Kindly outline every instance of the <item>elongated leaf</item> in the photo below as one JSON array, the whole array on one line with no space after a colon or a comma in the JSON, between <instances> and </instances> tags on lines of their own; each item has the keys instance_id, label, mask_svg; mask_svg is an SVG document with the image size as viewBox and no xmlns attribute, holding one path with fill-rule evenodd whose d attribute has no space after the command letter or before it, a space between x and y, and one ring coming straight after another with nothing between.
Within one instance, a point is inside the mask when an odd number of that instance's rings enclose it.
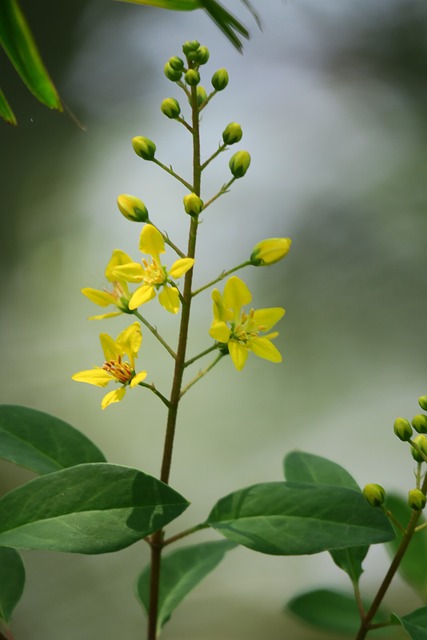
<instances>
[{"instance_id":1,"label":"elongated leaf","mask_svg":"<svg viewBox=\"0 0 427 640\"><path fill-rule=\"evenodd\" d=\"M40 475L83 463L96 462L104 462L105 458L98 448L85 436L67 423L55 417L40 411L20 406L10 405L0 405L0 457L32 470Z\"/></svg>"},{"instance_id":2,"label":"elongated leaf","mask_svg":"<svg viewBox=\"0 0 427 640\"><path fill-rule=\"evenodd\" d=\"M23 562L19 553L14 549L4 547L0 547L0 619L7 623L9 622L13 611L16 605L19 601L23 592L25 581L25 571Z\"/></svg>"},{"instance_id":3,"label":"elongated leaf","mask_svg":"<svg viewBox=\"0 0 427 640\"><path fill-rule=\"evenodd\" d=\"M226 540L207 542L179 549L162 558L159 600L158 625L159 630L170 618L172 613L182 601L202 580L208 574L220 563L227 551L234 548L235 544ZM150 569L148 565L140 575L137 584L137 595L147 613L149 609L150 581Z\"/></svg>"},{"instance_id":4,"label":"elongated leaf","mask_svg":"<svg viewBox=\"0 0 427 640\"><path fill-rule=\"evenodd\" d=\"M330 485L313 485L298 483L277 482L259 484L237 491L221 499L214 507L207 519L208 524L230 540L237 543L263 553L278 555L293 555L317 553L321 551L388 541L394 536L393 530L386 517L380 510L370 507L360 492Z\"/></svg>"},{"instance_id":5,"label":"elongated leaf","mask_svg":"<svg viewBox=\"0 0 427 640\"><path fill-rule=\"evenodd\" d=\"M23 81L28 88L40 102L51 108L62 111L62 106L57 92L44 65L33 37L23 14L16 0L0 0L0 43Z\"/></svg>"},{"instance_id":6,"label":"elongated leaf","mask_svg":"<svg viewBox=\"0 0 427 640\"><path fill-rule=\"evenodd\" d=\"M399 624L404 628L408 635L413 640L427 640L427 607L422 607L405 616L397 616L396 614L392 614L392 619L395 624Z\"/></svg>"},{"instance_id":7,"label":"elongated leaf","mask_svg":"<svg viewBox=\"0 0 427 640\"><path fill-rule=\"evenodd\" d=\"M16 125L17 121L15 116L2 90L0 88L0 117L4 120L10 124Z\"/></svg>"},{"instance_id":8,"label":"elongated leaf","mask_svg":"<svg viewBox=\"0 0 427 640\"><path fill-rule=\"evenodd\" d=\"M360 616L357 605L353 596L338 592L326 589L317 589L300 595L295 597L287 604L286 609L306 623L329 632L347 634L354 637L358 630L360 625ZM383 623L389 621L389 615L383 610L379 610L374 619L374 623ZM386 635L390 635L389 628ZM364 604L368 609L368 603ZM381 633L376 630L376 634Z\"/></svg>"},{"instance_id":9,"label":"elongated leaf","mask_svg":"<svg viewBox=\"0 0 427 640\"><path fill-rule=\"evenodd\" d=\"M0 545L28 549L39 549L94 554L116 551L130 545L162 527L183 512L189 504L181 495L155 478L131 468L104 463L90 463L72 467L37 478L4 496L0 501Z\"/></svg>"},{"instance_id":10,"label":"elongated leaf","mask_svg":"<svg viewBox=\"0 0 427 640\"><path fill-rule=\"evenodd\" d=\"M415 533L403 558L399 566L399 572L404 579L425 598L427 595L427 533L425 529ZM397 496L387 495L386 506L392 512L394 516L403 527L407 527L412 511L408 506L407 501ZM395 526L396 538L390 541L387 546L391 555L394 556L402 537L401 531ZM419 524L423 523L424 519L420 517Z\"/></svg>"},{"instance_id":11,"label":"elongated leaf","mask_svg":"<svg viewBox=\"0 0 427 640\"><path fill-rule=\"evenodd\" d=\"M330 484L344 487L351 489L359 490L359 486L352 476L341 466L325 458L315 455L298 451L294 451L287 455L284 460L284 471L286 479L290 481L317 484ZM353 584L357 583L363 571L362 563L368 551L368 546L334 550L330 552L335 564L348 574Z\"/></svg>"}]
</instances>

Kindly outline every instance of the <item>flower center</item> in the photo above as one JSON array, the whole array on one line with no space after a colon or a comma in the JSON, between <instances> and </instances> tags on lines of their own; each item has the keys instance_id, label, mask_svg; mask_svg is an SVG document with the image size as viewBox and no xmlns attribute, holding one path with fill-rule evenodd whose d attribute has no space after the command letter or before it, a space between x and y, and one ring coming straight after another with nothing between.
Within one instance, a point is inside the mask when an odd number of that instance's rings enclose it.
<instances>
[{"instance_id":1,"label":"flower center","mask_svg":"<svg viewBox=\"0 0 427 640\"><path fill-rule=\"evenodd\" d=\"M254 323L254 311L252 308L249 314L247 314L242 310L241 316L241 320L239 324L232 328L232 333L234 338L240 342L245 344L251 339L258 337L260 331L264 331L266 327L260 326L256 326Z\"/></svg>"},{"instance_id":2,"label":"flower center","mask_svg":"<svg viewBox=\"0 0 427 640\"><path fill-rule=\"evenodd\" d=\"M160 266L153 260L150 265L145 259L143 262L145 269L143 277L145 284L154 286L164 284L166 280L166 275L165 270L160 264Z\"/></svg>"},{"instance_id":3,"label":"flower center","mask_svg":"<svg viewBox=\"0 0 427 640\"><path fill-rule=\"evenodd\" d=\"M103 363L102 369L103 369L115 377L117 381L123 384L128 384L133 377L135 373L133 369L126 363L121 361L121 357L120 355L118 361L114 360L107 361Z\"/></svg>"}]
</instances>

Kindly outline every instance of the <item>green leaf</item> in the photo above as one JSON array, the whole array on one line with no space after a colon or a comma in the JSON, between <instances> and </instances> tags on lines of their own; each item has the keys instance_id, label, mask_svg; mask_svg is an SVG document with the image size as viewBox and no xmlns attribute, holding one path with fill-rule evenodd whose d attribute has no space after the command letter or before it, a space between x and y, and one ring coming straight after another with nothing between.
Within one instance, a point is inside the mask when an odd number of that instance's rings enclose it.
<instances>
[{"instance_id":1,"label":"green leaf","mask_svg":"<svg viewBox=\"0 0 427 640\"><path fill-rule=\"evenodd\" d=\"M427 531L424 529L415 533L403 558L399 566L399 572L403 579L409 583L423 598L427 598ZM412 511L409 507L406 500L396 495L387 495L386 506L393 514L403 527L407 527ZM389 542L387 546L391 556L394 556L402 538L402 532L395 526L396 538ZM421 517L417 524L422 524L425 520Z\"/></svg>"},{"instance_id":2,"label":"green leaf","mask_svg":"<svg viewBox=\"0 0 427 640\"><path fill-rule=\"evenodd\" d=\"M94 462L104 462L105 458L98 448L85 436L67 423L51 415L32 409L20 406L8 405L0 405L0 457L41 474L49 473L78 464Z\"/></svg>"},{"instance_id":3,"label":"green leaf","mask_svg":"<svg viewBox=\"0 0 427 640\"><path fill-rule=\"evenodd\" d=\"M169 486L150 476L131 468L104 463L90 463L72 467L39 477L7 494L0 501L0 545L28 549L36 549L94 554L116 551L130 545L162 527L182 513L188 505L187 501Z\"/></svg>"},{"instance_id":4,"label":"green leaf","mask_svg":"<svg viewBox=\"0 0 427 640\"><path fill-rule=\"evenodd\" d=\"M317 484L330 484L345 487L349 489L359 490L359 486L352 476L341 466L325 458L315 455L298 451L295 451L288 454L284 460L284 471L286 479L290 481ZM363 571L362 563L368 551L368 546L335 550L330 552L335 564L349 575L352 583L357 584Z\"/></svg>"},{"instance_id":5,"label":"green leaf","mask_svg":"<svg viewBox=\"0 0 427 640\"><path fill-rule=\"evenodd\" d=\"M356 634L360 626L360 615L354 597L346 594L326 589L317 589L300 595L295 597L287 604L286 609L303 621L318 628L334 633L340 633L352 636ZM379 610L374 619L373 623L385 623L389 621L389 617L384 611ZM386 633L390 634L389 628ZM365 607L368 608L367 602Z\"/></svg>"},{"instance_id":6,"label":"green leaf","mask_svg":"<svg viewBox=\"0 0 427 640\"><path fill-rule=\"evenodd\" d=\"M386 517L380 510L370 507L360 492L330 485L314 485L299 483L273 482L254 485L235 492L221 499L214 507L207 519L208 524L230 540L259 552L277 555L295 555L316 553L327 550L357 546L387 541L393 537L393 530Z\"/></svg>"},{"instance_id":7,"label":"green leaf","mask_svg":"<svg viewBox=\"0 0 427 640\"><path fill-rule=\"evenodd\" d=\"M23 14L16 0L0 0L0 43L26 86L40 102L53 109L63 110L57 91L51 80L42 60L33 37Z\"/></svg>"},{"instance_id":8,"label":"green leaf","mask_svg":"<svg viewBox=\"0 0 427 640\"><path fill-rule=\"evenodd\" d=\"M392 614L392 619L395 624L400 624L408 634L412 640L427 640L427 607L422 607L409 614L401 617L394 614Z\"/></svg>"},{"instance_id":9,"label":"green leaf","mask_svg":"<svg viewBox=\"0 0 427 640\"><path fill-rule=\"evenodd\" d=\"M183 600L202 580L208 574L220 563L227 551L236 547L234 543L225 540L216 542L207 542L179 549L162 558L159 598L158 623L158 631L170 618L172 613ZM146 566L141 573L137 583L137 595L147 613L149 609L150 581L150 567Z\"/></svg>"},{"instance_id":10,"label":"green leaf","mask_svg":"<svg viewBox=\"0 0 427 640\"><path fill-rule=\"evenodd\" d=\"M12 613L16 605L19 601L23 592L25 581L25 569L20 554L14 549L4 547L0 547L0 619L7 623L10 621Z\"/></svg>"},{"instance_id":11,"label":"green leaf","mask_svg":"<svg viewBox=\"0 0 427 640\"><path fill-rule=\"evenodd\" d=\"M2 90L0 88L0 117L4 120L10 124L16 125L17 121L15 116Z\"/></svg>"}]
</instances>

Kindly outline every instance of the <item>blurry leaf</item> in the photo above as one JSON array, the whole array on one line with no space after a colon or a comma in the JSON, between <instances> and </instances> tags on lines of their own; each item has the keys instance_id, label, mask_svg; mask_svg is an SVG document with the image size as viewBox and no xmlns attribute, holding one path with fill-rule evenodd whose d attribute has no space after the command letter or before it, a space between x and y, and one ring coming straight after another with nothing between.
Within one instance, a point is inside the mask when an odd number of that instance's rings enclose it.
<instances>
[{"instance_id":1,"label":"blurry leaf","mask_svg":"<svg viewBox=\"0 0 427 640\"><path fill-rule=\"evenodd\" d=\"M170 487L153 477L131 468L104 463L90 463L72 467L37 478L7 494L0 501L0 545L29 549L37 549L94 554L116 551L130 545L162 527L182 513L188 507L188 502Z\"/></svg>"},{"instance_id":2,"label":"blurry leaf","mask_svg":"<svg viewBox=\"0 0 427 640\"><path fill-rule=\"evenodd\" d=\"M360 626L360 616L356 602L353 596L326 589L318 589L300 595L295 597L287 604L286 609L306 623L326 631L354 636L357 632ZM385 612L380 610L376 615L374 619L374 623L389 622L389 617ZM389 628L386 633L390 634Z\"/></svg>"},{"instance_id":3,"label":"blurry leaf","mask_svg":"<svg viewBox=\"0 0 427 640\"><path fill-rule=\"evenodd\" d=\"M0 617L5 623L9 622L13 611L16 605L19 601L23 592L25 581L25 569L20 554L14 549L4 547L0 547Z\"/></svg>"},{"instance_id":4,"label":"blurry leaf","mask_svg":"<svg viewBox=\"0 0 427 640\"><path fill-rule=\"evenodd\" d=\"M399 572L402 577L406 581L425 598L427 597L427 530L425 529L415 533L403 558L399 566ZM405 527L409 521L412 511L409 507L406 500L398 496L392 495L387 495L386 503L386 507L390 509L396 519ZM402 539L402 532L395 526L396 538L388 543L387 548L393 557ZM424 521L421 517L418 524L422 524Z\"/></svg>"},{"instance_id":5,"label":"blurry leaf","mask_svg":"<svg viewBox=\"0 0 427 640\"><path fill-rule=\"evenodd\" d=\"M121 1L137 4L153 6L161 8L179 11L189 11L197 9L204 9L219 28L236 48L240 51L242 50L242 43L235 31L249 39L249 32L224 6L215 0L123 0ZM258 15L248 0L242 0L248 10L249 10L260 27L260 20Z\"/></svg>"},{"instance_id":6,"label":"blurry leaf","mask_svg":"<svg viewBox=\"0 0 427 640\"><path fill-rule=\"evenodd\" d=\"M329 485L313 485L298 483L275 482L259 484L237 491L221 499L214 507L207 519L208 524L230 540L259 552L277 555L293 555L317 553L322 551L387 541L394 535L393 530L386 517L380 510L370 507L360 492Z\"/></svg>"},{"instance_id":7,"label":"blurry leaf","mask_svg":"<svg viewBox=\"0 0 427 640\"><path fill-rule=\"evenodd\" d=\"M82 463L97 462L104 462L105 458L99 450L87 437L65 422L55 417L40 411L20 406L10 405L0 405L0 457L41 474L48 473Z\"/></svg>"},{"instance_id":8,"label":"blurry leaf","mask_svg":"<svg viewBox=\"0 0 427 640\"><path fill-rule=\"evenodd\" d=\"M37 99L48 107L62 111L61 101L55 88L43 63L32 35L24 16L16 0L0 0L0 43L22 80Z\"/></svg>"},{"instance_id":9,"label":"blurry leaf","mask_svg":"<svg viewBox=\"0 0 427 640\"><path fill-rule=\"evenodd\" d=\"M158 624L158 630L170 619L172 613L182 601L202 580L208 574L219 564L228 550L233 549L236 545L228 541L219 541L217 542L207 542L179 549L162 558L159 599ZM140 575L137 585L137 594L147 614L149 609L150 583L150 567L146 566Z\"/></svg>"},{"instance_id":10,"label":"blurry leaf","mask_svg":"<svg viewBox=\"0 0 427 640\"><path fill-rule=\"evenodd\" d=\"M17 123L16 118L4 94L0 88L0 117L7 122L11 124L16 125Z\"/></svg>"},{"instance_id":11,"label":"blurry leaf","mask_svg":"<svg viewBox=\"0 0 427 640\"><path fill-rule=\"evenodd\" d=\"M395 624L400 624L408 634L412 640L427 640L427 607L422 607L405 616L397 616L396 614L392 614L392 619Z\"/></svg>"},{"instance_id":12,"label":"blurry leaf","mask_svg":"<svg viewBox=\"0 0 427 640\"><path fill-rule=\"evenodd\" d=\"M325 458L319 456L298 451L295 451L288 454L284 460L284 471L286 479L291 481L318 484L330 484L344 487L351 489L359 490L359 486L351 475L341 466ZM368 546L335 550L330 552L333 559L337 566L347 573L353 583L357 583L363 571L362 563L368 551Z\"/></svg>"}]
</instances>

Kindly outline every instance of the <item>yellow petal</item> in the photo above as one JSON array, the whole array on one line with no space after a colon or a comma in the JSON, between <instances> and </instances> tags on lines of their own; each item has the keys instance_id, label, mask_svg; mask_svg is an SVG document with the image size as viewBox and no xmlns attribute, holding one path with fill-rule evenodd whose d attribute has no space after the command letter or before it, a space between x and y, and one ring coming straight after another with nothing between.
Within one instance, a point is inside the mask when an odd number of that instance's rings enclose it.
<instances>
[{"instance_id":1,"label":"yellow petal","mask_svg":"<svg viewBox=\"0 0 427 640\"><path fill-rule=\"evenodd\" d=\"M175 314L179 311L180 305L179 295L178 291L176 287L172 287L165 285L162 291L158 297L160 304L168 311Z\"/></svg>"},{"instance_id":2,"label":"yellow petal","mask_svg":"<svg viewBox=\"0 0 427 640\"><path fill-rule=\"evenodd\" d=\"M279 351L271 341L265 337L257 337L251 339L248 346L253 353L259 357L275 363L278 363L282 361L282 357Z\"/></svg>"},{"instance_id":3,"label":"yellow petal","mask_svg":"<svg viewBox=\"0 0 427 640\"><path fill-rule=\"evenodd\" d=\"M228 345L230 356L237 370L242 370L245 365L248 355L248 351L245 346L241 343L237 341L231 340Z\"/></svg>"},{"instance_id":4,"label":"yellow petal","mask_svg":"<svg viewBox=\"0 0 427 640\"><path fill-rule=\"evenodd\" d=\"M100 368L94 368L96 369L86 370L77 373L72 376L72 379L76 381L83 382L97 386L104 387L112 380L115 378L107 372Z\"/></svg>"},{"instance_id":5,"label":"yellow petal","mask_svg":"<svg viewBox=\"0 0 427 640\"><path fill-rule=\"evenodd\" d=\"M169 275L173 278L178 278L185 274L185 273L191 269L194 264L194 259L188 258L182 258L175 261L169 271Z\"/></svg>"},{"instance_id":6,"label":"yellow petal","mask_svg":"<svg viewBox=\"0 0 427 640\"><path fill-rule=\"evenodd\" d=\"M118 351L117 346L113 338L107 334L103 333L100 336L100 340L104 355L105 361L116 360L121 355Z\"/></svg>"},{"instance_id":7,"label":"yellow petal","mask_svg":"<svg viewBox=\"0 0 427 640\"><path fill-rule=\"evenodd\" d=\"M112 312L108 313L89 317L89 320L99 320L106 319L118 316L122 314L124 312L120 311L116 311L118 312Z\"/></svg>"},{"instance_id":8,"label":"yellow petal","mask_svg":"<svg viewBox=\"0 0 427 640\"><path fill-rule=\"evenodd\" d=\"M113 251L112 256L106 268L105 272L105 276L111 283L116 279L112 272L114 268L128 263L132 263L133 261L127 253L117 249Z\"/></svg>"},{"instance_id":9,"label":"yellow petal","mask_svg":"<svg viewBox=\"0 0 427 640\"><path fill-rule=\"evenodd\" d=\"M214 320L209 331L210 336L217 341L221 343L227 344L229 340L231 331L225 323L226 322Z\"/></svg>"},{"instance_id":10,"label":"yellow petal","mask_svg":"<svg viewBox=\"0 0 427 640\"><path fill-rule=\"evenodd\" d=\"M141 371L143 372L140 372L133 377L130 383L130 387L133 388L136 386L146 378L147 374L147 372L145 371Z\"/></svg>"},{"instance_id":11,"label":"yellow petal","mask_svg":"<svg viewBox=\"0 0 427 640\"><path fill-rule=\"evenodd\" d=\"M145 271L140 263L132 262L121 266L114 267L111 271L111 277L120 281L121 280L128 282L136 283L141 282L144 278Z\"/></svg>"},{"instance_id":12,"label":"yellow petal","mask_svg":"<svg viewBox=\"0 0 427 640\"><path fill-rule=\"evenodd\" d=\"M91 288L85 288L80 291L84 295L90 300L96 304L100 306L104 307L108 306L112 304L116 304L116 300L114 296L110 293L104 291L98 290Z\"/></svg>"},{"instance_id":13,"label":"yellow petal","mask_svg":"<svg viewBox=\"0 0 427 640\"><path fill-rule=\"evenodd\" d=\"M225 285L223 297L224 305L227 309L234 309L234 318L237 319L240 315L240 309L252 300L252 296L250 291L246 284L241 279L236 276L232 276Z\"/></svg>"},{"instance_id":14,"label":"yellow petal","mask_svg":"<svg viewBox=\"0 0 427 640\"><path fill-rule=\"evenodd\" d=\"M128 356L131 366L134 367L134 360L137 356L142 342L142 336L140 324L137 322L134 323L122 331L117 338L116 341L117 350Z\"/></svg>"},{"instance_id":15,"label":"yellow petal","mask_svg":"<svg viewBox=\"0 0 427 640\"><path fill-rule=\"evenodd\" d=\"M110 405L117 402L121 401L125 394L126 390L125 386L118 389L110 392L105 395L101 403L102 410Z\"/></svg>"},{"instance_id":16,"label":"yellow petal","mask_svg":"<svg viewBox=\"0 0 427 640\"><path fill-rule=\"evenodd\" d=\"M141 252L151 255L155 259L158 264L160 264L159 254L166 252L163 238L160 232L151 224L146 224L142 230L140 237L140 241L139 248Z\"/></svg>"},{"instance_id":17,"label":"yellow petal","mask_svg":"<svg viewBox=\"0 0 427 640\"><path fill-rule=\"evenodd\" d=\"M253 322L255 326L264 331L268 330L272 327L284 316L285 312L284 308L269 308L263 309L255 310L253 314Z\"/></svg>"},{"instance_id":18,"label":"yellow petal","mask_svg":"<svg viewBox=\"0 0 427 640\"><path fill-rule=\"evenodd\" d=\"M133 294L129 302L129 309L133 310L137 308L141 305L149 301L154 298L156 294L154 286L150 285L143 285L136 290Z\"/></svg>"}]
</instances>

